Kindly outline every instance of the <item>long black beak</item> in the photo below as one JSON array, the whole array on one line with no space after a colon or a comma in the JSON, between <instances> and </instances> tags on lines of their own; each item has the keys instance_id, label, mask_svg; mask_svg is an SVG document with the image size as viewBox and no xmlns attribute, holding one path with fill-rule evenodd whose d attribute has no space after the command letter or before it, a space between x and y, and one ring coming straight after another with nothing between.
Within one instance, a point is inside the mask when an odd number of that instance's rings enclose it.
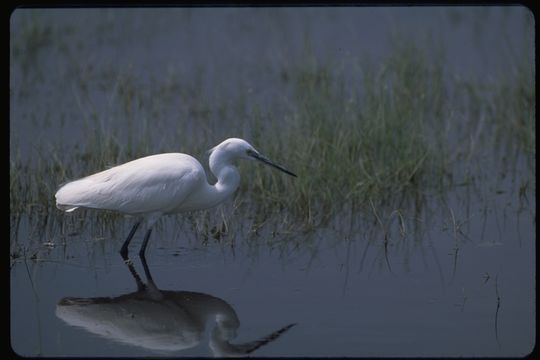
<instances>
[{"instance_id":1,"label":"long black beak","mask_svg":"<svg viewBox=\"0 0 540 360\"><path fill-rule=\"evenodd\" d=\"M264 156L250 150L247 154L255 159L260 161L267 165L271 166L291 176L296 177L297 177L297 175L293 173L279 165L276 164L265 157Z\"/></svg>"}]
</instances>

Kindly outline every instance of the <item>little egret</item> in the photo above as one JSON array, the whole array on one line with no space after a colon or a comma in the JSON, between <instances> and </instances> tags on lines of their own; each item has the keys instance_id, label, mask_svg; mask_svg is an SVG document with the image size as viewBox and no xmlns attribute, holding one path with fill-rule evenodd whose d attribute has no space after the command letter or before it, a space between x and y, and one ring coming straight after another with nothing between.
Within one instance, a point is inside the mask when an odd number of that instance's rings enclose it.
<instances>
[{"instance_id":1,"label":"little egret","mask_svg":"<svg viewBox=\"0 0 540 360\"><path fill-rule=\"evenodd\" d=\"M68 183L60 187L55 195L57 208L69 212L79 208L87 208L111 210L139 217L122 245L120 252L123 258L127 259L129 244L142 220L146 220L149 225L139 252L139 256L144 256L153 225L162 215L206 209L213 207L221 203L238 188L240 179L239 170L233 165L236 159L255 159L295 177L296 175L271 161L259 153L254 147L244 140L237 138L229 138L210 150L209 168L218 180L214 185L208 183L205 171L200 163L190 155L179 153L167 153L147 156Z\"/></svg>"}]
</instances>

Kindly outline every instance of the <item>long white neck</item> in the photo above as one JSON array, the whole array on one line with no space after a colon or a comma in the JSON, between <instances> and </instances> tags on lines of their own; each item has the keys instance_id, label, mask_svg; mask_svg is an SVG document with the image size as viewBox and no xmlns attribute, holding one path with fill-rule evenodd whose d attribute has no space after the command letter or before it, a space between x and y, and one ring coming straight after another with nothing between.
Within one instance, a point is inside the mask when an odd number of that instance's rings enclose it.
<instances>
[{"instance_id":1,"label":"long white neck","mask_svg":"<svg viewBox=\"0 0 540 360\"><path fill-rule=\"evenodd\" d=\"M233 164L233 160L228 153L224 152L217 148L210 156L209 161L209 166L211 171L217 179L216 185L209 185L207 201L209 203L209 207L216 205L221 202L233 193L238 188L240 181L240 176L237 168Z\"/></svg>"}]
</instances>

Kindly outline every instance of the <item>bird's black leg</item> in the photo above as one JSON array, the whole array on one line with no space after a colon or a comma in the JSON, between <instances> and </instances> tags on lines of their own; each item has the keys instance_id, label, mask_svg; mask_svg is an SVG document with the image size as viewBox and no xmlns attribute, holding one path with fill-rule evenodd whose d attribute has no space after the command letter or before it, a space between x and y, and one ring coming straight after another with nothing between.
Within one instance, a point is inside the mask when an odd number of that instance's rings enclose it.
<instances>
[{"instance_id":1,"label":"bird's black leg","mask_svg":"<svg viewBox=\"0 0 540 360\"><path fill-rule=\"evenodd\" d=\"M139 252L139 256L144 259L145 257L145 252L152 230L152 228L149 228L147 231L144 239Z\"/></svg>"},{"instance_id":2,"label":"bird's black leg","mask_svg":"<svg viewBox=\"0 0 540 360\"><path fill-rule=\"evenodd\" d=\"M144 252L140 252L139 254L143 267L145 274L146 277L148 282L153 282L153 280L145 258Z\"/></svg>"},{"instance_id":3,"label":"bird's black leg","mask_svg":"<svg viewBox=\"0 0 540 360\"><path fill-rule=\"evenodd\" d=\"M121 248L120 253L125 262L126 261L128 260L128 246L136 231L141 222L140 220L139 222L135 223L128 236L124 242Z\"/></svg>"},{"instance_id":4,"label":"bird's black leg","mask_svg":"<svg viewBox=\"0 0 540 360\"><path fill-rule=\"evenodd\" d=\"M129 270L136 282L138 291L141 291L145 290L146 286L145 286L137 272L134 267L133 263L128 259L124 258L125 262L128 267Z\"/></svg>"}]
</instances>

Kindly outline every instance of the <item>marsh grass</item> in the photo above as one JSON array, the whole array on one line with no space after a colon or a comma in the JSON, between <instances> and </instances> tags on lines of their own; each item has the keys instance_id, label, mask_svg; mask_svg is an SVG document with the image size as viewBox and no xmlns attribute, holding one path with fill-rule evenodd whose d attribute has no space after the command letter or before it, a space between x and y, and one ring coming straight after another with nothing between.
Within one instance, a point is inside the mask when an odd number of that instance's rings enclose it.
<instances>
[{"instance_id":1,"label":"marsh grass","mask_svg":"<svg viewBox=\"0 0 540 360\"><path fill-rule=\"evenodd\" d=\"M332 63L321 63L308 53L305 63L285 68L281 71L284 89L288 92L287 106L272 108L257 104L247 104L244 96L215 103L208 101L202 90L201 75L190 82L172 69L166 83L150 86L128 70L97 86L101 89L112 89L105 102L94 104L87 95L94 90L86 77L79 77L77 104L84 126L84 141L68 149L64 144L44 145L35 152L37 161L29 162L13 151L10 157L10 207L12 228L17 229L22 217L29 216L31 225L42 229L57 221L64 222L64 217L55 209L54 194L60 184L151 153L177 151L193 154L206 166L205 150L225 138L234 136L246 138L270 158L298 174L296 179L267 168L241 162L242 181L240 190L229 204L230 215L205 212L188 217L193 226L205 239L234 242L237 233L274 234L281 240L289 234L309 231L332 223L333 219L351 213L375 219L374 225L393 239L415 227L427 193L444 193L458 184L467 184L475 166L482 167L475 150L489 146L500 152L527 155L533 170L535 155L535 110L534 69L524 62L495 84L459 83L446 72L443 56L429 56L427 50L407 41L395 41L393 51L379 62L361 61L358 74ZM94 217L101 224L111 224L119 217L113 213L105 212ZM175 115L177 129L168 129L167 116L174 113L178 96L182 105ZM456 174L456 169L461 166L469 170Z\"/></svg>"},{"instance_id":2,"label":"marsh grass","mask_svg":"<svg viewBox=\"0 0 540 360\"><path fill-rule=\"evenodd\" d=\"M282 156L289 167L298 173L298 178L292 180L275 172L259 171L247 186L264 206L275 207L279 211L287 209L307 224L315 225L329 218L349 201L366 204L369 198L382 202L408 192L414 192L440 181L445 169L444 154L440 139L432 140L432 134L442 134L444 110L441 64L428 64L420 50L412 46L402 45L379 66L364 64L361 80L353 89L347 89L342 74L334 74L330 65L310 61L308 66L290 71L296 108L287 118L287 123L267 130L263 137L274 139L265 143L265 151L274 158Z\"/></svg>"},{"instance_id":3,"label":"marsh grass","mask_svg":"<svg viewBox=\"0 0 540 360\"><path fill-rule=\"evenodd\" d=\"M536 128L535 105L536 101L535 94L535 82L534 69L530 68L530 64L522 62L505 75L496 89L492 101L488 110L488 116L494 128L495 136L495 144L499 154L504 153L523 152L527 157L534 174L535 166L535 157L536 149L535 132Z\"/></svg>"}]
</instances>

